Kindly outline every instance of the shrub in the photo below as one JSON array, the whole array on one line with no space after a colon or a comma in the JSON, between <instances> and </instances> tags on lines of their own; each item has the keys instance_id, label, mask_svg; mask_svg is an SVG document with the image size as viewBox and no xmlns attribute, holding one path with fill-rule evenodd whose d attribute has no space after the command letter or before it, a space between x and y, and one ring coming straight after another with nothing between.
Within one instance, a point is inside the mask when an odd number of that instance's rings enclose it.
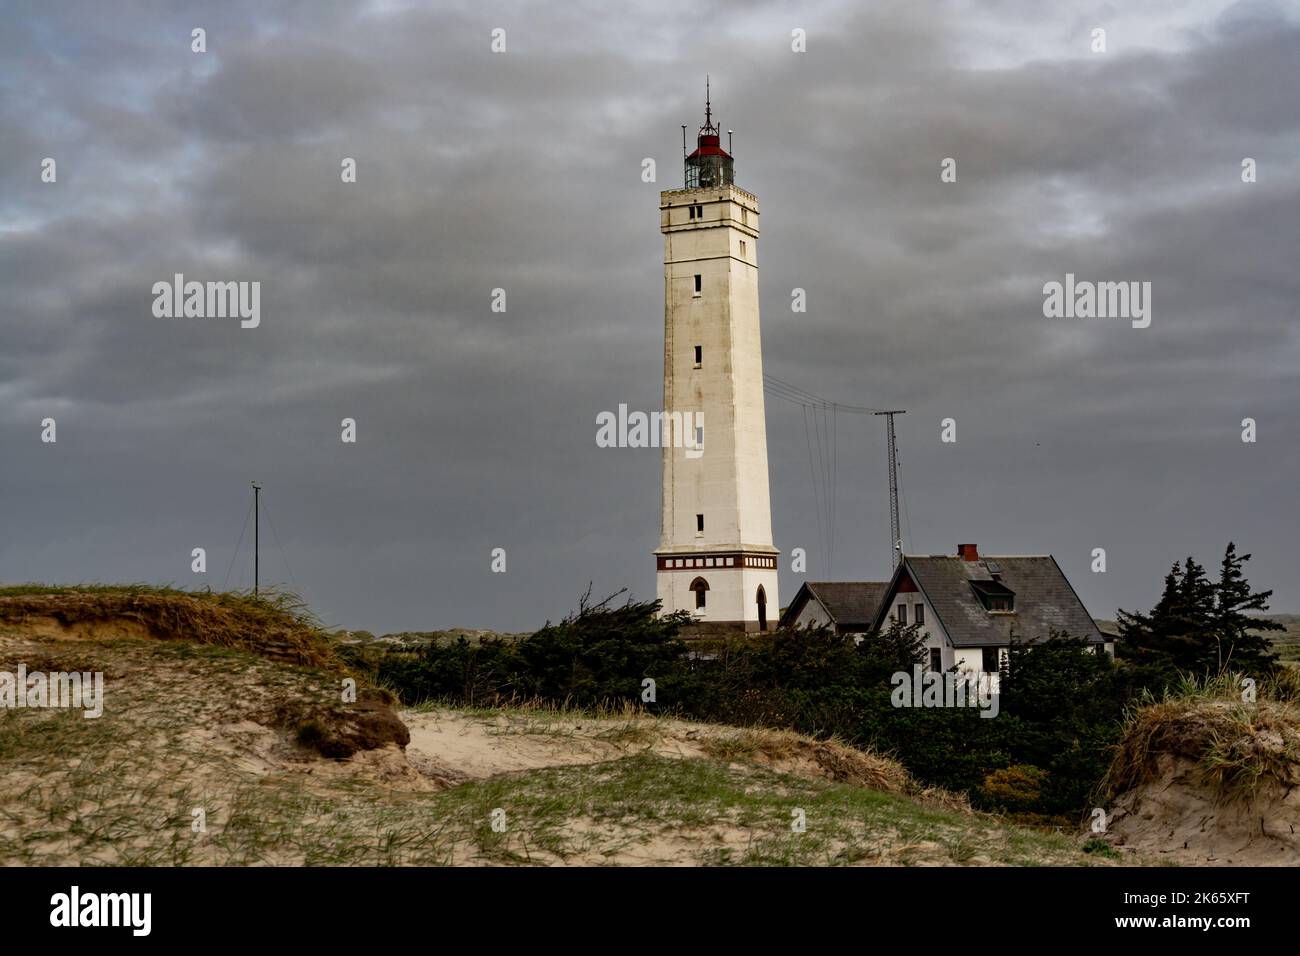
<instances>
[{"instance_id":1,"label":"shrub","mask_svg":"<svg viewBox=\"0 0 1300 956\"><path fill-rule=\"evenodd\" d=\"M985 777L981 788L984 796L993 804L1008 810L1027 810L1038 805L1049 776L1048 772L1032 765L1017 764L992 772Z\"/></svg>"}]
</instances>

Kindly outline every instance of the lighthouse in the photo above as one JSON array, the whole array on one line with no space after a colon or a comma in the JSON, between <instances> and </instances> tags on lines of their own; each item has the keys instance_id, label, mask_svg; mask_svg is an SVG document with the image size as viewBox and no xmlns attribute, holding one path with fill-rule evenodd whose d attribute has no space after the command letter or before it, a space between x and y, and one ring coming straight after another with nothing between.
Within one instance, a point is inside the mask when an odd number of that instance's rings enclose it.
<instances>
[{"instance_id":1,"label":"lighthouse","mask_svg":"<svg viewBox=\"0 0 1300 956\"><path fill-rule=\"evenodd\" d=\"M660 222L664 240L665 334L664 357L664 420L691 420L697 433L684 442L662 441L662 513L660 546L656 549L657 591L664 613L687 610L698 620L700 633L770 630L779 616L777 551L772 540L757 272L758 200L734 183L734 158L723 148L706 87L705 123L698 132L696 149L684 158L685 187L660 193Z\"/></svg>"}]
</instances>

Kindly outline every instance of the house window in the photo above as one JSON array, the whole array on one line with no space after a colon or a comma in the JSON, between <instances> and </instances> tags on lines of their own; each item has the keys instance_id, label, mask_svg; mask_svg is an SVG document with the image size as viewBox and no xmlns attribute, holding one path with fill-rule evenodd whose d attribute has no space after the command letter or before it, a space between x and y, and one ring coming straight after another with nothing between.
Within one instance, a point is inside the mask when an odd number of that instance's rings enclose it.
<instances>
[{"instance_id":1,"label":"house window","mask_svg":"<svg viewBox=\"0 0 1300 956\"><path fill-rule=\"evenodd\" d=\"M704 514L696 514L697 524L697 533L702 534L704 531Z\"/></svg>"},{"instance_id":2,"label":"house window","mask_svg":"<svg viewBox=\"0 0 1300 956\"><path fill-rule=\"evenodd\" d=\"M898 604L896 611L896 617L899 624L906 625L907 623L907 604Z\"/></svg>"},{"instance_id":3,"label":"house window","mask_svg":"<svg viewBox=\"0 0 1300 956\"><path fill-rule=\"evenodd\" d=\"M920 603L914 604L914 620L917 625L922 625L925 623L924 616L924 604Z\"/></svg>"},{"instance_id":4,"label":"house window","mask_svg":"<svg viewBox=\"0 0 1300 956\"><path fill-rule=\"evenodd\" d=\"M702 274L694 274L694 295L699 296L702 292Z\"/></svg>"},{"instance_id":5,"label":"house window","mask_svg":"<svg viewBox=\"0 0 1300 956\"><path fill-rule=\"evenodd\" d=\"M1015 593L998 580L986 580L972 581L971 585L985 608L991 612L1013 612Z\"/></svg>"},{"instance_id":6,"label":"house window","mask_svg":"<svg viewBox=\"0 0 1300 956\"><path fill-rule=\"evenodd\" d=\"M942 671L942 655L941 648L930 648L929 655L930 660L929 669L932 671Z\"/></svg>"},{"instance_id":7,"label":"house window","mask_svg":"<svg viewBox=\"0 0 1300 956\"><path fill-rule=\"evenodd\" d=\"M999 659L1000 661L999 649L995 647L987 647L982 649L982 670L986 673L995 673L999 671Z\"/></svg>"},{"instance_id":8,"label":"house window","mask_svg":"<svg viewBox=\"0 0 1300 956\"><path fill-rule=\"evenodd\" d=\"M694 348L695 359L694 360L696 369L702 366L702 346L696 345Z\"/></svg>"},{"instance_id":9,"label":"house window","mask_svg":"<svg viewBox=\"0 0 1300 956\"><path fill-rule=\"evenodd\" d=\"M706 595L710 587L703 578L697 577L690 585L690 589L695 595L695 605L696 609L702 609L706 607Z\"/></svg>"}]
</instances>

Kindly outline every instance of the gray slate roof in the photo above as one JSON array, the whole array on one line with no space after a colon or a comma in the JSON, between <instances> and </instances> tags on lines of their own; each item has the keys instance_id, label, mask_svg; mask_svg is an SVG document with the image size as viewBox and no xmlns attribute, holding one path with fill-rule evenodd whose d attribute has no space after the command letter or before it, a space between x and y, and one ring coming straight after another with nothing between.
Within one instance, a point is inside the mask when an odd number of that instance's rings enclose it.
<instances>
[{"instance_id":1,"label":"gray slate roof","mask_svg":"<svg viewBox=\"0 0 1300 956\"><path fill-rule=\"evenodd\" d=\"M881 602L889 586L889 582L805 582L801 590L805 588L824 606L838 627L845 628L859 627L868 631L875 619ZM796 594L796 600L791 603L787 615L798 609L799 602Z\"/></svg>"},{"instance_id":2,"label":"gray slate roof","mask_svg":"<svg viewBox=\"0 0 1300 956\"><path fill-rule=\"evenodd\" d=\"M1003 646L1009 644L1013 633L1019 641L1047 640L1054 630L1095 643L1106 640L1052 556L980 556L979 561L967 561L955 555L906 555L895 577L896 582L903 570L909 572L915 584L923 591L954 647ZM970 582L993 578L987 563L992 562L998 567L1000 583L1015 592L1014 613L990 613L982 604ZM881 608L876 620L882 619L889 608Z\"/></svg>"}]
</instances>

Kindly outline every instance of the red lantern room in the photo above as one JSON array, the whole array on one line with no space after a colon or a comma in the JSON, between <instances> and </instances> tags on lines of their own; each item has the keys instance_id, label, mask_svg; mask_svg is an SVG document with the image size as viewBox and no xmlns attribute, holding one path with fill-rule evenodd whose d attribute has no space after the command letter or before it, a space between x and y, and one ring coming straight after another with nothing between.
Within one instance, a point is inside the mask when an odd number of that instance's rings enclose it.
<instances>
[{"instance_id":1,"label":"red lantern room","mask_svg":"<svg viewBox=\"0 0 1300 956\"><path fill-rule=\"evenodd\" d=\"M699 131L696 150L685 157L685 188L705 188L734 183L734 159L720 146L720 128L713 123L708 79L706 77L706 121Z\"/></svg>"}]
</instances>

